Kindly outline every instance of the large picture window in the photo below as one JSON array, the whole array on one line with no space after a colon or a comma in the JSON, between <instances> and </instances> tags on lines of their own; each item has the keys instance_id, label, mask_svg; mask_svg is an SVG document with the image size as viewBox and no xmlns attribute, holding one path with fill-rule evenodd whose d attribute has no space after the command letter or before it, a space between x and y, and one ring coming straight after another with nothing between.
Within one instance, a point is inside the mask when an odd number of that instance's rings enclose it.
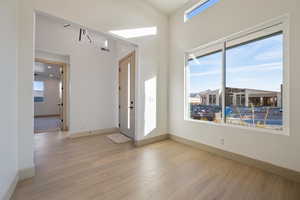
<instances>
[{"instance_id":1,"label":"large picture window","mask_svg":"<svg viewBox=\"0 0 300 200\"><path fill-rule=\"evenodd\" d=\"M251 126L276 129L281 129L282 125L282 101L283 55L283 42L282 31L276 34L227 49L226 56L226 97L231 96L233 100L226 102L226 123L235 124L246 126Z\"/></svg>"},{"instance_id":2,"label":"large picture window","mask_svg":"<svg viewBox=\"0 0 300 200\"><path fill-rule=\"evenodd\" d=\"M285 107L284 94L284 32L282 23L277 23L271 26L261 27L250 32L225 39L214 44L187 53L185 75L186 73L186 118L189 120L208 121L218 123L276 130L283 130L284 126L284 111ZM222 47L220 49L220 42Z\"/></svg>"},{"instance_id":3,"label":"large picture window","mask_svg":"<svg viewBox=\"0 0 300 200\"><path fill-rule=\"evenodd\" d=\"M219 123L221 122L221 114L222 106L220 97L222 78L221 80L222 68L222 53L219 51L208 55L196 57L189 59L188 63L189 67L189 77L188 75L189 83L189 95L190 117L191 119L200 120L213 121Z\"/></svg>"}]
</instances>

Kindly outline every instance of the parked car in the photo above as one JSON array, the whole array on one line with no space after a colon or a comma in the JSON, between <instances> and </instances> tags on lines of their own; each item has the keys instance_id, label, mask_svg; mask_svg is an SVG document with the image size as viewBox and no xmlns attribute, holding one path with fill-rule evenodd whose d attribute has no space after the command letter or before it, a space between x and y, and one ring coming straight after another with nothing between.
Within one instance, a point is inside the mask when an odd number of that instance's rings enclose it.
<instances>
[{"instance_id":1,"label":"parked car","mask_svg":"<svg viewBox=\"0 0 300 200\"><path fill-rule=\"evenodd\" d=\"M196 119L203 120L214 121L215 117L215 113L221 112L219 111L221 110L220 106L214 105L205 105L195 104L191 106L191 118Z\"/></svg>"}]
</instances>

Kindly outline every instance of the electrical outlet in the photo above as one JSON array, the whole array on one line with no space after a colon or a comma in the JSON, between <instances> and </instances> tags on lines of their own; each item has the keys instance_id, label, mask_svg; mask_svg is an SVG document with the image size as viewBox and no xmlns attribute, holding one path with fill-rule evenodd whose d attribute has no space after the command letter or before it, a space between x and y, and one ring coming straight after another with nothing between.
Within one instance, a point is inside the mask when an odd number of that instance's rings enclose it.
<instances>
[{"instance_id":1,"label":"electrical outlet","mask_svg":"<svg viewBox=\"0 0 300 200\"><path fill-rule=\"evenodd\" d=\"M223 139L220 140L221 145L224 145L225 144L225 140Z\"/></svg>"}]
</instances>

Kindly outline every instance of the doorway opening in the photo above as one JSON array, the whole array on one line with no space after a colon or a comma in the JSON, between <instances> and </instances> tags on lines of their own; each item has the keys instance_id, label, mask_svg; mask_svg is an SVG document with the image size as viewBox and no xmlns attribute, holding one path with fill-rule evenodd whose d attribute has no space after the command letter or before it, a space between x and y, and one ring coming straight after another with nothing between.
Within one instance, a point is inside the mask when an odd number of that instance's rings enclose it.
<instances>
[{"instance_id":1,"label":"doorway opening","mask_svg":"<svg viewBox=\"0 0 300 200\"><path fill-rule=\"evenodd\" d=\"M34 100L34 132L37 133L49 132L58 131L68 131L67 120L67 114L66 110L67 106L67 82L66 80L67 64L61 62L57 62L38 58L35 59L33 92Z\"/></svg>"},{"instance_id":2,"label":"doorway opening","mask_svg":"<svg viewBox=\"0 0 300 200\"><path fill-rule=\"evenodd\" d=\"M41 62L47 66L53 60L67 63L69 84L67 96L68 100L67 109L64 102L60 110L67 110L67 117L60 117L66 115L65 111L60 116L59 130L63 130L70 129L65 133L70 137L74 137L102 133L121 133L135 140L135 127L137 123L134 122L136 113L135 109L139 98L139 91L137 85L139 85L139 78L138 59L139 49L138 45L124 39L116 37L110 34L91 29L82 25L37 11L35 21L36 30L35 37L35 54L37 58L48 59L46 62ZM125 81L129 87L125 87L130 90L129 99L126 93L126 101L119 93L119 62L123 60L127 60L127 62L122 68L129 63L134 68L129 70L131 82ZM128 78L128 68L127 71L125 78ZM127 106L128 102L130 102L131 106ZM65 63L54 63L63 65ZM122 111L126 107L127 111ZM126 118L122 117L126 114ZM128 120L130 122L128 127Z\"/></svg>"}]
</instances>

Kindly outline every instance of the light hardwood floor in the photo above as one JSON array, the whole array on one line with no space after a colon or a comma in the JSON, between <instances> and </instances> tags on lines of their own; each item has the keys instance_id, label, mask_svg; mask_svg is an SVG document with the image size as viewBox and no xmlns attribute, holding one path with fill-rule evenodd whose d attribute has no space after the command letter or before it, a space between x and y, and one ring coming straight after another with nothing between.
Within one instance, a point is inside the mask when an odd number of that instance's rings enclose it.
<instances>
[{"instance_id":1,"label":"light hardwood floor","mask_svg":"<svg viewBox=\"0 0 300 200\"><path fill-rule=\"evenodd\" d=\"M19 183L12 200L222 200L300 200L300 184L288 180L272 174L229 160L169 140L137 148L130 144L114 144L104 135L95 136L72 139L67 139L58 133L35 135L35 151L36 177Z\"/></svg>"}]
</instances>

